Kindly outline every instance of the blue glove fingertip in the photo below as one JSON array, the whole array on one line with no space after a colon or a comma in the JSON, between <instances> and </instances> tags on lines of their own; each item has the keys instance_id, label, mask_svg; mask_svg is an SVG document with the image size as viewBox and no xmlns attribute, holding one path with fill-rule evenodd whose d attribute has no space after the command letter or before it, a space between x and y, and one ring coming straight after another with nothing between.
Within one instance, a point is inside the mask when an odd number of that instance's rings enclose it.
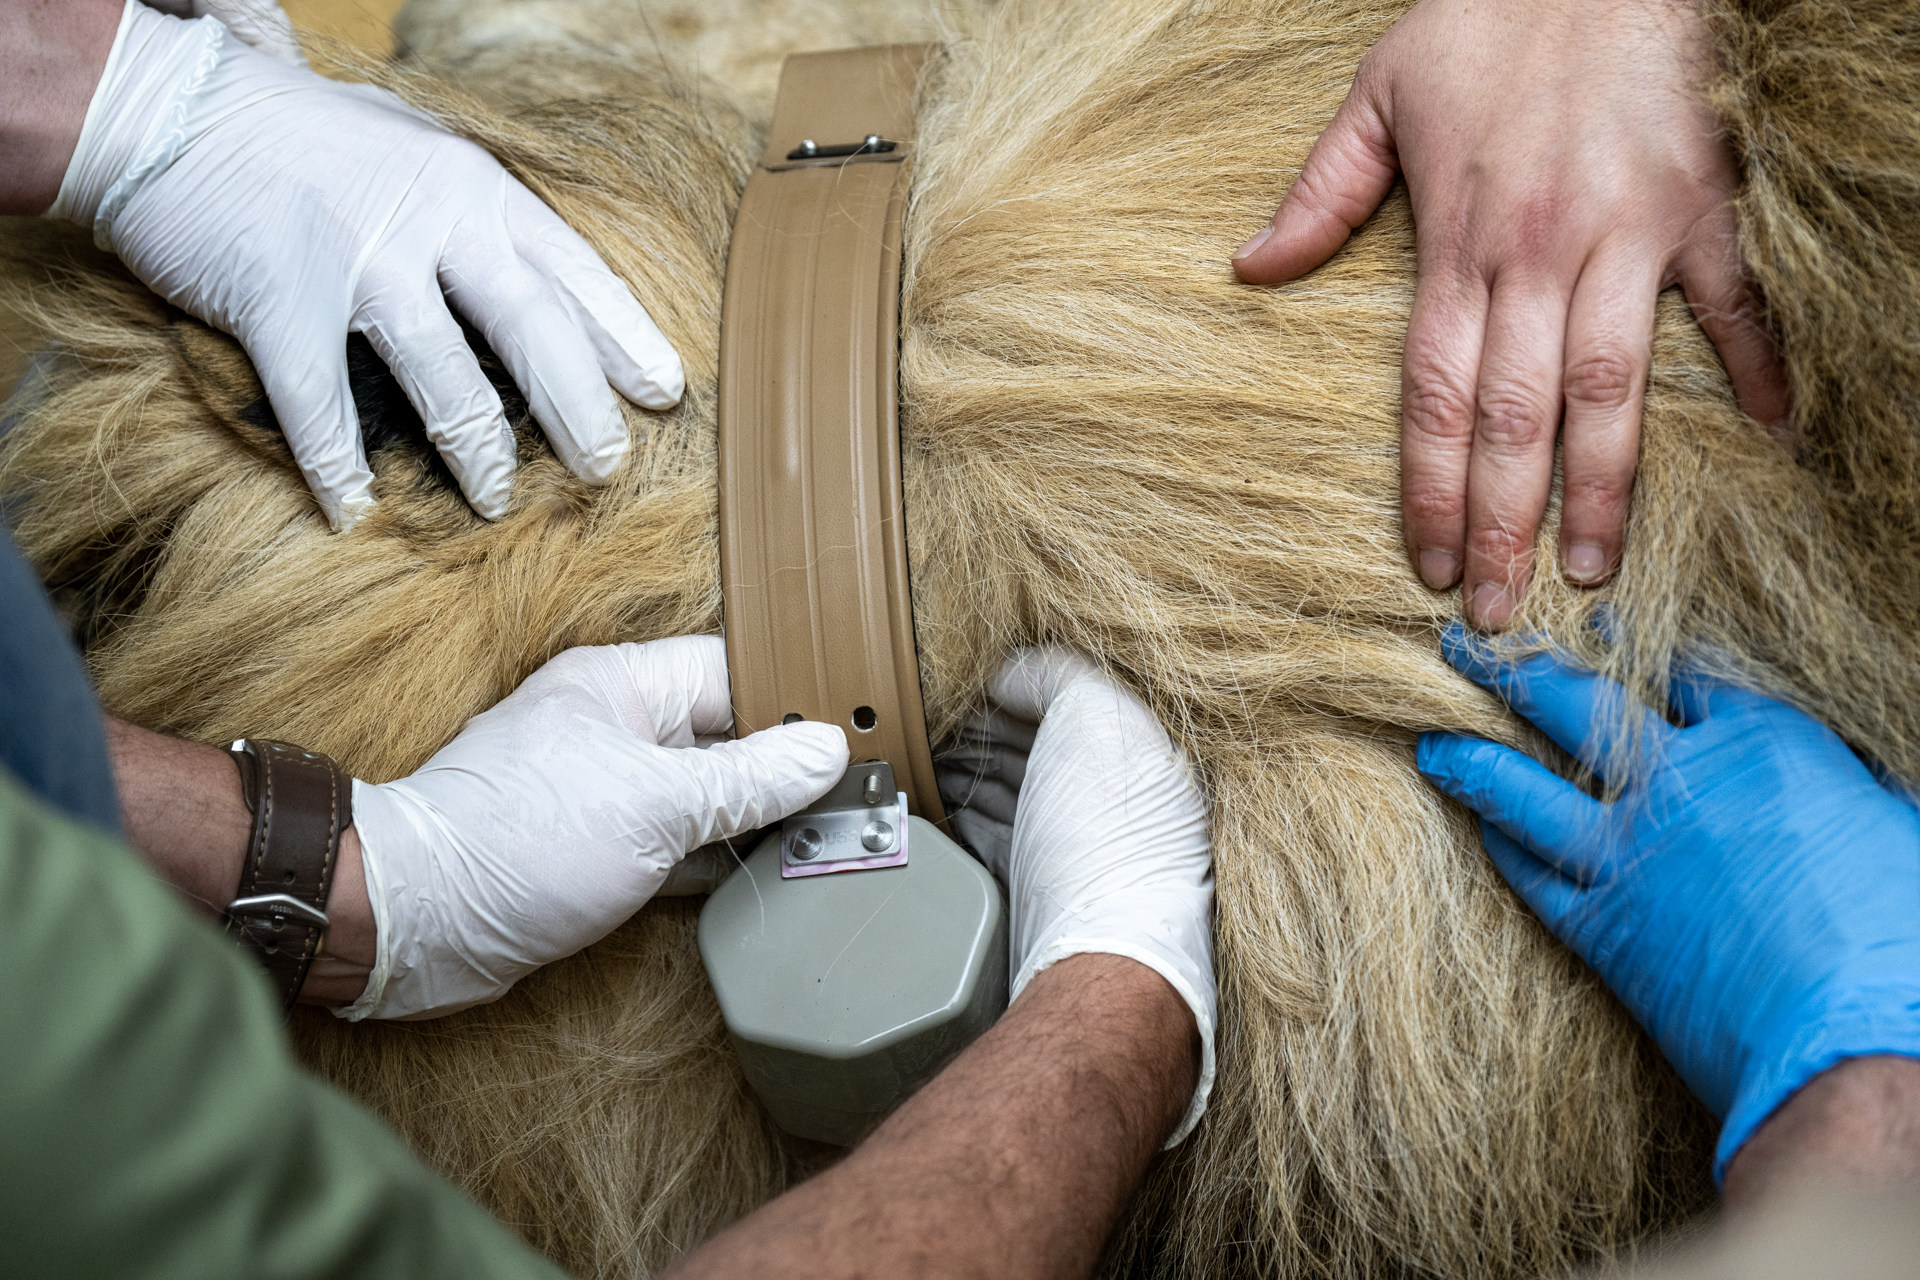
<instances>
[{"instance_id":1,"label":"blue glove fingertip","mask_svg":"<svg viewBox=\"0 0 1920 1280\"><path fill-rule=\"evenodd\" d=\"M1463 780L1473 744L1486 741L1453 731L1424 731L1419 738L1416 750L1416 766L1426 778L1448 794L1464 801Z\"/></svg>"},{"instance_id":2,"label":"blue glove fingertip","mask_svg":"<svg viewBox=\"0 0 1920 1280\"><path fill-rule=\"evenodd\" d=\"M1504 697L1503 681L1511 680L1523 665L1504 661L1498 657L1491 641L1455 619L1443 629L1441 637L1442 652L1451 666L1482 687Z\"/></svg>"}]
</instances>

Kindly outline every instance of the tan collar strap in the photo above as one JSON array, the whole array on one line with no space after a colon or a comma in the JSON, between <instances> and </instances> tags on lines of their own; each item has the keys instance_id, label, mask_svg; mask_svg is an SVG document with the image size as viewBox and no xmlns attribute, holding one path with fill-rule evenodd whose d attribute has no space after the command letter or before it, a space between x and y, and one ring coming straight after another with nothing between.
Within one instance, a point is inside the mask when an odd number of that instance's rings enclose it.
<instances>
[{"instance_id":1,"label":"tan collar strap","mask_svg":"<svg viewBox=\"0 0 1920 1280\"><path fill-rule=\"evenodd\" d=\"M719 380L720 542L724 613L736 732L744 734L796 717L838 724L846 730L854 761L887 760L916 815L942 821L918 678L903 516L897 381L902 222L911 174L916 82L932 46L902 45L794 55L784 63L768 147L745 187L732 235L724 297Z\"/></svg>"}]
</instances>

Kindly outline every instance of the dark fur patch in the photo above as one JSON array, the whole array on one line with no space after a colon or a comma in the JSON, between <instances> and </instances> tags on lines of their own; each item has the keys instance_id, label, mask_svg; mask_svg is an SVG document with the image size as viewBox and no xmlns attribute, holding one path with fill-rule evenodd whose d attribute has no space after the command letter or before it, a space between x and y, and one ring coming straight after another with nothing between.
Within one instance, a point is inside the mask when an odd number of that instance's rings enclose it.
<instances>
[{"instance_id":1,"label":"dark fur patch","mask_svg":"<svg viewBox=\"0 0 1920 1280\"><path fill-rule=\"evenodd\" d=\"M363 334L350 334L345 347L350 380L364 446L369 459L387 451L399 452L419 462L435 484L457 492L457 482L428 435L424 424L396 377ZM508 421L519 435L529 416L529 406L504 365L476 328L456 316L467 342L502 403ZM249 425L276 435L283 434L268 399L262 394L237 410L237 416Z\"/></svg>"}]
</instances>

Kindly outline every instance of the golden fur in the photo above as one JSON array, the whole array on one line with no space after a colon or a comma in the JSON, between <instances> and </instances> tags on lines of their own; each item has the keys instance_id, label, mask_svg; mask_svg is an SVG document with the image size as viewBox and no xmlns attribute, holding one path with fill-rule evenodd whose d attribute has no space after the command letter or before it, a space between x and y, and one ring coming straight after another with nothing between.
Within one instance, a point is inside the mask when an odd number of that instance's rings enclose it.
<instances>
[{"instance_id":1,"label":"golden fur","mask_svg":"<svg viewBox=\"0 0 1920 1280\"><path fill-rule=\"evenodd\" d=\"M1500 884L1467 817L1417 778L1410 744L1428 726L1533 739L1439 660L1435 635L1458 601L1420 587L1401 548L1397 494L1398 356L1413 284L1412 224L1399 194L1324 269L1278 290L1235 284L1226 258L1270 212L1368 47L1404 6L1359 0L1025 2L947 13L949 52L929 83L910 223L902 326L907 495L923 685L936 735L970 709L1005 649L1040 639L1083 646L1153 701L1199 764L1212 802L1219 885L1221 1076L1202 1130L1156 1170L1108 1259L1114 1271L1323 1276L1531 1274L1613 1255L1705 1208L1711 1124L1625 1014ZM233 344L165 307L72 237L20 231L12 269L61 354L0 459L17 536L76 617L107 706L138 722L201 739L272 733L330 751L373 780L406 772L557 649L717 627L712 428L719 283L729 222L767 86L761 54L740 54L723 89L666 56L566 36L587 3L543 37L505 2L493 44L415 16L417 63L381 74L497 153L595 243L684 353L690 393L670 415L628 414L643 443L606 491L573 482L525 422L515 510L485 525L406 442L375 452L377 513L347 537L329 536L274 432L247 415L260 390ZM1920 365L1912 298L1920 280L1920 66L1913 4L1720 3L1711 11L1727 65L1715 91L1746 174L1741 227L1789 352L1802 449L1791 459L1734 411L1719 363L1676 297L1663 300L1626 561L1607 592L1574 592L1553 572L1551 518L1522 628L1572 647L1639 690L1657 689L1683 652L1800 702L1903 776L1920 777L1915 421ZM585 1275L643 1274L771 1193L815 1155L775 1135L742 1089L691 945L691 906L662 901L600 945L527 980L497 1004L426 1025L297 1025L306 1059L386 1115L421 1152L562 1263ZM1611 647L1589 625L1599 599L1616 610ZM438 64L492 104L465 97L423 69ZM884 39L912 34L919 12L900 6Z\"/></svg>"}]
</instances>

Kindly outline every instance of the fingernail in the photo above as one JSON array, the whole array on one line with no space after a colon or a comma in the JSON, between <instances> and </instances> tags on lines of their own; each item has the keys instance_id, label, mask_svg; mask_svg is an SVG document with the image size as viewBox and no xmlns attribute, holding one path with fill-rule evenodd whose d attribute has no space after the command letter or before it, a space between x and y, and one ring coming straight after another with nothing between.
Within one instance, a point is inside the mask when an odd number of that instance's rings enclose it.
<instances>
[{"instance_id":1,"label":"fingernail","mask_svg":"<svg viewBox=\"0 0 1920 1280\"><path fill-rule=\"evenodd\" d=\"M1233 260L1237 261L1250 255L1262 246L1271 236L1274 228L1270 225L1263 228L1246 241L1233 255Z\"/></svg>"},{"instance_id":2,"label":"fingernail","mask_svg":"<svg viewBox=\"0 0 1920 1280\"><path fill-rule=\"evenodd\" d=\"M1498 630L1504 627L1511 618L1513 603L1507 590L1493 582L1484 582L1474 589L1469 604L1469 615L1478 625L1487 630Z\"/></svg>"},{"instance_id":3,"label":"fingernail","mask_svg":"<svg viewBox=\"0 0 1920 1280\"><path fill-rule=\"evenodd\" d=\"M645 408L656 411L665 411L677 405L683 396L685 388L685 380L683 368L675 361L671 366L647 370L648 386L636 402Z\"/></svg>"},{"instance_id":4,"label":"fingernail","mask_svg":"<svg viewBox=\"0 0 1920 1280\"><path fill-rule=\"evenodd\" d=\"M1606 574L1608 566L1608 558L1604 550L1597 544L1583 542L1570 545L1565 552L1565 571L1568 577L1577 583L1588 584L1600 581Z\"/></svg>"},{"instance_id":5,"label":"fingernail","mask_svg":"<svg viewBox=\"0 0 1920 1280\"><path fill-rule=\"evenodd\" d=\"M1418 558L1419 572L1426 585L1435 590L1446 590L1455 584L1460 572L1459 559L1450 552L1435 548L1427 548L1420 551Z\"/></svg>"}]
</instances>

